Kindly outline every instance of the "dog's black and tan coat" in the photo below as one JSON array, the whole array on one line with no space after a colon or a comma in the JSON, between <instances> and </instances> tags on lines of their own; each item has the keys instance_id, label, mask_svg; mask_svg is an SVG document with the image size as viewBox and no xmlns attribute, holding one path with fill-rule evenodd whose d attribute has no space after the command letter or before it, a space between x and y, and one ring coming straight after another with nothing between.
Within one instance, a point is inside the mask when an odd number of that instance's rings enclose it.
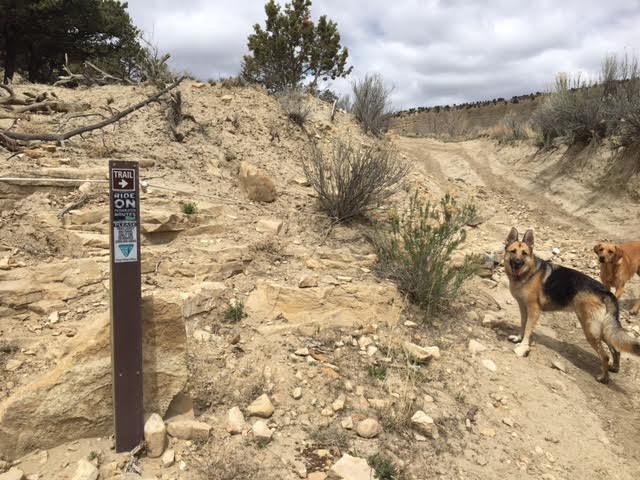
<instances>
[{"instance_id":1,"label":"dog's black and tan coat","mask_svg":"<svg viewBox=\"0 0 640 480\"><path fill-rule=\"evenodd\" d=\"M519 242L517 229L512 228L505 242L504 266L509 279L510 291L519 304L521 319L521 334L509 338L518 344L514 351L520 356L525 356L529 353L533 331L542 311L572 311L576 313L587 339L598 354L602 363L602 373L596 377L601 382L606 383L608 379L608 371L615 372L619 371L620 351L632 353L640 356L640 342L625 332L619 321L619 306L616 298L603 284L580 272L539 259L533 254L534 236L532 230L528 230ZM603 342L607 345L613 357L611 366Z\"/></svg>"}]
</instances>

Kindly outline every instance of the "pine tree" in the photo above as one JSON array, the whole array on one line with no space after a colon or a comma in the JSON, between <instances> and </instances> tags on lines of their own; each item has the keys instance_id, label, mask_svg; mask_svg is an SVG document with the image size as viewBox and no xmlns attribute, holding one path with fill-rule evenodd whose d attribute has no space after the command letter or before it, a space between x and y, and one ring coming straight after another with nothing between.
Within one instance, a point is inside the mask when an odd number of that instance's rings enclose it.
<instances>
[{"instance_id":1,"label":"pine tree","mask_svg":"<svg viewBox=\"0 0 640 480\"><path fill-rule=\"evenodd\" d=\"M337 24L321 15L316 26L310 19L311 0L295 0L286 4L283 9L273 0L269 0L265 6L266 21L264 30L258 23L253 26L254 32L248 36L248 48L251 54L244 57L242 74L248 80L263 84L271 93L297 87L310 78L310 84L315 89L319 80L335 79L339 77L346 77L351 71L353 67L347 67L348 49L341 46Z\"/></svg>"}]
</instances>

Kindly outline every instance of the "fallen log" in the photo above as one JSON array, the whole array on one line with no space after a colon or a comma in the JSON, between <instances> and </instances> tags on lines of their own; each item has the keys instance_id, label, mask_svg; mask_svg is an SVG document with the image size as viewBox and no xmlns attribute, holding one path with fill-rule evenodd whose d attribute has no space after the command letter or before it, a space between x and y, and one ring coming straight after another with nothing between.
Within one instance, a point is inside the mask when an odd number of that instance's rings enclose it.
<instances>
[{"instance_id":1,"label":"fallen log","mask_svg":"<svg viewBox=\"0 0 640 480\"><path fill-rule=\"evenodd\" d=\"M77 128L66 132L58 133L42 133L30 134L4 130L0 130L0 143L6 146L3 141L2 136L15 142L48 141L56 142L60 145L64 145L64 141L75 136L105 127L118 121L131 113L140 109L152 102L156 101L165 94L178 86L185 77L180 77L179 79L146 99L133 105L109 118L97 123Z\"/></svg>"}]
</instances>

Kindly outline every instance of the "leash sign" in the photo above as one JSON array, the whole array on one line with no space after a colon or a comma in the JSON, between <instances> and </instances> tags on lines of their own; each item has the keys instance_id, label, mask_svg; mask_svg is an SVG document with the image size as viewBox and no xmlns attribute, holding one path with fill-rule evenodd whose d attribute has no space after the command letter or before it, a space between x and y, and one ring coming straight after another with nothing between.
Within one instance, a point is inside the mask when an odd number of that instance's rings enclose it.
<instances>
[{"instance_id":1,"label":"leash sign","mask_svg":"<svg viewBox=\"0 0 640 480\"><path fill-rule=\"evenodd\" d=\"M110 282L111 304L111 333L114 418L116 448L117 452L130 451L143 440L143 377L140 240L140 223L138 171L138 162L120 161L109 161L110 187L110 229L111 277Z\"/></svg>"}]
</instances>

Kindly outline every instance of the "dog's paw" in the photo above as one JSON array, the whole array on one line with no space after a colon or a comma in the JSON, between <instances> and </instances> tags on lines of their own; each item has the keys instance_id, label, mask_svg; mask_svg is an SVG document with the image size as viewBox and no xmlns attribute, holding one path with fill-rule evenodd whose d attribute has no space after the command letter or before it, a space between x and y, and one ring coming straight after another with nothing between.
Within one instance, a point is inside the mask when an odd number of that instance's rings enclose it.
<instances>
[{"instance_id":1,"label":"dog's paw","mask_svg":"<svg viewBox=\"0 0 640 480\"><path fill-rule=\"evenodd\" d=\"M603 374L601 374L596 376L596 380L601 383L606 384L609 382L609 377L607 373Z\"/></svg>"},{"instance_id":2,"label":"dog's paw","mask_svg":"<svg viewBox=\"0 0 640 480\"><path fill-rule=\"evenodd\" d=\"M520 335L509 335L508 338L508 340L514 343L520 343L522 340L522 336Z\"/></svg>"},{"instance_id":3,"label":"dog's paw","mask_svg":"<svg viewBox=\"0 0 640 480\"><path fill-rule=\"evenodd\" d=\"M637 315L640 310L640 307L636 308L637 307L633 307L629 312L632 315Z\"/></svg>"},{"instance_id":4,"label":"dog's paw","mask_svg":"<svg viewBox=\"0 0 640 480\"><path fill-rule=\"evenodd\" d=\"M514 351L518 357L525 357L529 354L530 350L530 346L527 344L520 343L517 347L514 348Z\"/></svg>"},{"instance_id":5,"label":"dog's paw","mask_svg":"<svg viewBox=\"0 0 640 480\"><path fill-rule=\"evenodd\" d=\"M620 372L619 371L619 365L616 365L612 364L608 366L608 368L609 372L616 373Z\"/></svg>"}]
</instances>

